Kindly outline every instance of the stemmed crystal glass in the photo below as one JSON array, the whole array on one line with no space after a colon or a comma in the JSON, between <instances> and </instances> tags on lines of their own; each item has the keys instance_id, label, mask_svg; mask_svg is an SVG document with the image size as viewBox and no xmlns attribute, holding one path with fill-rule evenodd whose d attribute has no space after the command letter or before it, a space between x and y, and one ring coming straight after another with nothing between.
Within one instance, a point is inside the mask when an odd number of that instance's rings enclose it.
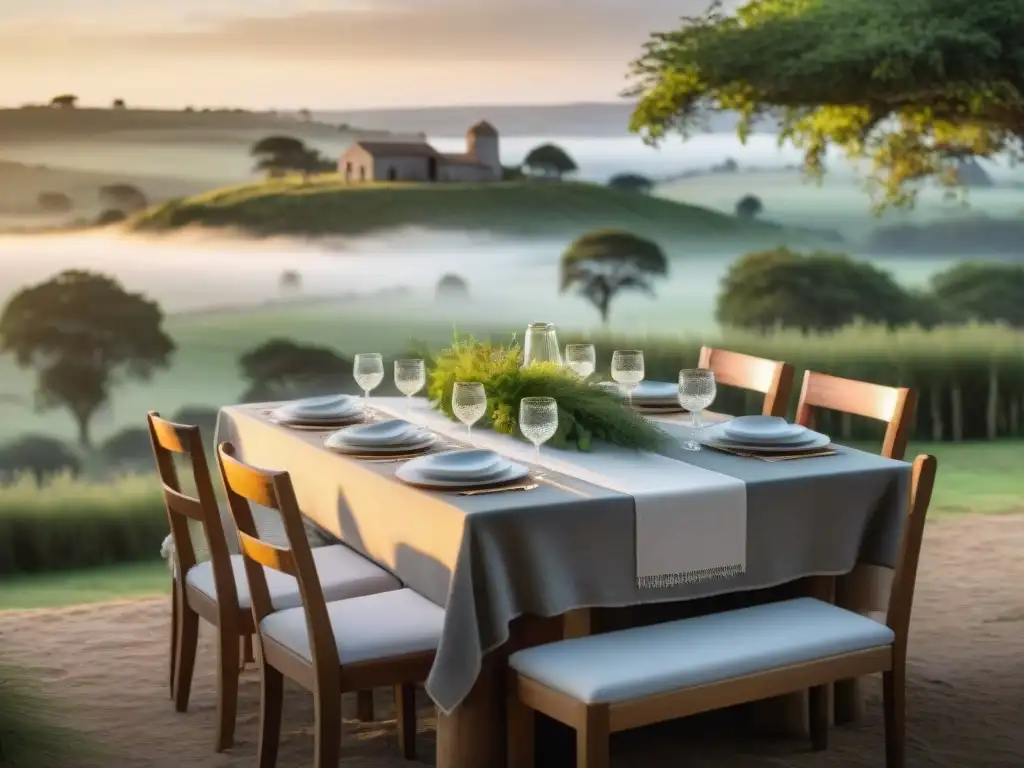
<instances>
[{"instance_id":1,"label":"stemmed crystal glass","mask_svg":"<svg viewBox=\"0 0 1024 768\"><path fill-rule=\"evenodd\" d=\"M371 391L382 383L384 376L384 369L382 356L378 353L359 353L354 356L353 371L355 382L364 393L364 400L363 404L364 416L369 414L368 405Z\"/></svg>"},{"instance_id":2,"label":"stemmed crystal glass","mask_svg":"<svg viewBox=\"0 0 1024 768\"><path fill-rule=\"evenodd\" d=\"M394 379L396 387L407 399L406 413L411 413L412 397L424 387L426 383L425 361L421 359L399 359L394 361Z\"/></svg>"},{"instance_id":3,"label":"stemmed crystal glass","mask_svg":"<svg viewBox=\"0 0 1024 768\"><path fill-rule=\"evenodd\" d=\"M452 404L453 412L460 421L467 426L467 439L472 445L472 426L486 414L487 402L486 392L482 382L456 382L453 387Z\"/></svg>"},{"instance_id":4,"label":"stemmed crystal glass","mask_svg":"<svg viewBox=\"0 0 1024 768\"><path fill-rule=\"evenodd\" d=\"M703 369L685 369L680 371L678 383L678 398L681 407L689 411L691 415L691 428L693 439L684 441L682 447L687 450L696 451L701 450L701 444L697 439L702 428L701 412L709 407L715 399L717 389L714 374L711 370Z\"/></svg>"},{"instance_id":5,"label":"stemmed crystal glass","mask_svg":"<svg viewBox=\"0 0 1024 768\"><path fill-rule=\"evenodd\" d=\"M556 400L551 397L525 397L520 400L519 419L519 427L521 432L535 447L534 463L539 465L540 459L540 446L551 439L558 429L558 408ZM534 472L535 476L542 477L545 472Z\"/></svg>"},{"instance_id":6,"label":"stemmed crystal glass","mask_svg":"<svg viewBox=\"0 0 1024 768\"><path fill-rule=\"evenodd\" d=\"M645 377L643 352L639 350L615 350L612 356L611 373L613 380L619 384L621 390L626 394L629 405L632 406L632 391Z\"/></svg>"},{"instance_id":7,"label":"stemmed crystal glass","mask_svg":"<svg viewBox=\"0 0 1024 768\"><path fill-rule=\"evenodd\" d=\"M575 372L581 379L586 380L596 370L596 352L593 344L585 343L578 344L567 344L565 348L565 365Z\"/></svg>"}]
</instances>

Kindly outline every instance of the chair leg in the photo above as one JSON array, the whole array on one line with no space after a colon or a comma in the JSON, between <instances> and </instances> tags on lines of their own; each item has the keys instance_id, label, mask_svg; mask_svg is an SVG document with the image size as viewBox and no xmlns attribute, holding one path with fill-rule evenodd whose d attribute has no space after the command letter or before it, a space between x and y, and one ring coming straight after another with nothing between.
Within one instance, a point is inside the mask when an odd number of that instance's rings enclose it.
<instances>
[{"instance_id":1,"label":"chair leg","mask_svg":"<svg viewBox=\"0 0 1024 768\"><path fill-rule=\"evenodd\" d=\"M417 730L415 688L413 684L394 685L395 710L399 741L404 760L416 760L416 734Z\"/></svg>"},{"instance_id":2,"label":"chair leg","mask_svg":"<svg viewBox=\"0 0 1024 768\"><path fill-rule=\"evenodd\" d=\"M232 745L236 719L238 694L240 645L237 633L232 629L220 627L218 662L218 701L217 705L218 719L216 742L216 752L227 750Z\"/></svg>"},{"instance_id":3,"label":"chair leg","mask_svg":"<svg viewBox=\"0 0 1024 768\"><path fill-rule=\"evenodd\" d=\"M188 707L198 641L199 617L188 604L184 594L178 594L176 617L177 628L174 694L176 712L186 712Z\"/></svg>"},{"instance_id":4,"label":"chair leg","mask_svg":"<svg viewBox=\"0 0 1024 768\"><path fill-rule=\"evenodd\" d=\"M257 760L258 768L275 768L279 745L283 703L283 674L265 662L261 665L261 703L259 740Z\"/></svg>"},{"instance_id":5,"label":"chair leg","mask_svg":"<svg viewBox=\"0 0 1024 768\"><path fill-rule=\"evenodd\" d=\"M829 685L823 685L810 688L808 697L809 707L809 728L813 749L817 751L825 751L828 747L829 713Z\"/></svg>"},{"instance_id":6,"label":"chair leg","mask_svg":"<svg viewBox=\"0 0 1024 768\"><path fill-rule=\"evenodd\" d=\"M508 686L507 708L507 768L535 768L535 714L533 710L522 703L518 696L514 678Z\"/></svg>"},{"instance_id":7,"label":"chair leg","mask_svg":"<svg viewBox=\"0 0 1024 768\"><path fill-rule=\"evenodd\" d=\"M362 722L373 722L375 718L373 692L372 690L361 690L357 692L357 719Z\"/></svg>"},{"instance_id":8,"label":"chair leg","mask_svg":"<svg viewBox=\"0 0 1024 768\"><path fill-rule=\"evenodd\" d=\"M177 651L178 621L178 600L179 600L177 580L172 578L171 601L171 625L169 649L169 687L170 697L173 701L175 694L175 675Z\"/></svg>"},{"instance_id":9,"label":"chair leg","mask_svg":"<svg viewBox=\"0 0 1024 768\"><path fill-rule=\"evenodd\" d=\"M315 718L314 733L314 768L337 768L340 760L342 733L341 695L336 689L324 691L317 690L314 694L314 714Z\"/></svg>"},{"instance_id":10,"label":"chair leg","mask_svg":"<svg viewBox=\"0 0 1024 768\"><path fill-rule=\"evenodd\" d=\"M241 636L240 640L241 646L241 667L243 670L248 663L255 663L255 656L254 652L253 635L246 634Z\"/></svg>"},{"instance_id":11,"label":"chair leg","mask_svg":"<svg viewBox=\"0 0 1024 768\"><path fill-rule=\"evenodd\" d=\"M901 663L896 663L891 671L883 673L883 703L884 707L886 768L905 768L905 666Z\"/></svg>"},{"instance_id":12,"label":"chair leg","mask_svg":"<svg viewBox=\"0 0 1024 768\"><path fill-rule=\"evenodd\" d=\"M607 705L594 705L587 708L586 724L577 731L577 768L609 768L610 762L610 745L609 712Z\"/></svg>"}]
</instances>

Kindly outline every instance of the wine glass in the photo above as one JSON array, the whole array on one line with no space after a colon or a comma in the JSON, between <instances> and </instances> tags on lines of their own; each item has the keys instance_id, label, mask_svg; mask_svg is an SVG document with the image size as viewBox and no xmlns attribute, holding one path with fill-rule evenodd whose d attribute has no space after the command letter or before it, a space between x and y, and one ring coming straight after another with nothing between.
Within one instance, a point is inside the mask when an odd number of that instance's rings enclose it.
<instances>
[{"instance_id":1,"label":"wine glass","mask_svg":"<svg viewBox=\"0 0 1024 768\"><path fill-rule=\"evenodd\" d=\"M407 397L406 413L411 413L412 397L424 387L426 383L425 361L421 359L399 359L394 361L394 380L397 389Z\"/></svg>"},{"instance_id":2,"label":"wine glass","mask_svg":"<svg viewBox=\"0 0 1024 768\"><path fill-rule=\"evenodd\" d=\"M364 393L364 416L368 414L368 403L370 396L370 392L382 383L384 376L383 360L380 353L359 353L354 356L353 371L355 382Z\"/></svg>"},{"instance_id":3,"label":"wine glass","mask_svg":"<svg viewBox=\"0 0 1024 768\"><path fill-rule=\"evenodd\" d=\"M581 379L585 379L595 372L596 364L596 352L593 344L585 343L579 344L567 344L565 350L565 364L578 375Z\"/></svg>"},{"instance_id":4,"label":"wine glass","mask_svg":"<svg viewBox=\"0 0 1024 768\"><path fill-rule=\"evenodd\" d=\"M525 397L520 400L519 419L519 426L521 433L535 446L535 455L534 464L540 464L540 446L552 438L558 429L558 408L556 400L551 397ZM535 473L535 476L540 477L545 473Z\"/></svg>"},{"instance_id":5,"label":"wine glass","mask_svg":"<svg viewBox=\"0 0 1024 768\"><path fill-rule=\"evenodd\" d=\"M472 445L472 426L485 415L487 407L487 400L484 385L479 382L456 382L453 387L452 402L453 412L460 421L467 426L467 439Z\"/></svg>"},{"instance_id":6,"label":"wine glass","mask_svg":"<svg viewBox=\"0 0 1024 768\"><path fill-rule=\"evenodd\" d=\"M680 371L678 383L678 397L681 407L689 411L691 415L691 427L693 438L698 437L702 428L701 417L701 411L710 406L716 397L716 383L714 374L711 370L703 369L685 369ZM687 450L696 451L701 450L701 444L694 438L683 442L682 447Z\"/></svg>"},{"instance_id":7,"label":"wine glass","mask_svg":"<svg viewBox=\"0 0 1024 768\"><path fill-rule=\"evenodd\" d=\"M639 350L615 350L612 357L611 371L612 379L619 384L621 389L626 395L630 406L632 406L632 391L645 377L643 352Z\"/></svg>"}]
</instances>

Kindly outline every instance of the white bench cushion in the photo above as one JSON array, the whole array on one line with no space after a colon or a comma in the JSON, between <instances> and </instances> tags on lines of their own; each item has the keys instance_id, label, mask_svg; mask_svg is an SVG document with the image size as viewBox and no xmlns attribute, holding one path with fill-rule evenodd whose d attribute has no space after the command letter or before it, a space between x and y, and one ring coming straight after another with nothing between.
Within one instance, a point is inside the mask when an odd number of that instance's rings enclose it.
<instances>
[{"instance_id":1,"label":"white bench cushion","mask_svg":"<svg viewBox=\"0 0 1024 768\"><path fill-rule=\"evenodd\" d=\"M443 609L409 588L327 603L327 609L341 665L437 650L446 613ZM312 660L304 608L293 608L268 615L260 624L261 634L307 661Z\"/></svg>"},{"instance_id":2,"label":"white bench cushion","mask_svg":"<svg viewBox=\"0 0 1024 768\"><path fill-rule=\"evenodd\" d=\"M811 598L800 598L671 622L563 641L522 650L509 657L509 665L523 675L585 703L615 703L725 680L763 671L892 644L895 634L882 623Z\"/></svg>"},{"instance_id":3,"label":"white bench cushion","mask_svg":"<svg viewBox=\"0 0 1024 768\"><path fill-rule=\"evenodd\" d=\"M331 601L401 589L401 582L390 573L345 545L334 545L311 549L313 557L326 600ZM297 580L289 575L264 567L273 606L277 610L301 606L301 599ZM216 600L216 593L212 562L206 561L191 568L186 575L186 583L212 599ZM231 560L241 610L251 610L250 592L242 555L232 555Z\"/></svg>"}]
</instances>

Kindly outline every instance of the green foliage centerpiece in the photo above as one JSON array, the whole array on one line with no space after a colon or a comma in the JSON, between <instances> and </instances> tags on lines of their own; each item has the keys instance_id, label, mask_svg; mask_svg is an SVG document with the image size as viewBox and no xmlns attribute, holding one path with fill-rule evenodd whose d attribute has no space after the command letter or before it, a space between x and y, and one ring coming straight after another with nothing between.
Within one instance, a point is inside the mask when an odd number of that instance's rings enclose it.
<instances>
[{"instance_id":1,"label":"green foliage centerpiece","mask_svg":"<svg viewBox=\"0 0 1024 768\"><path fill-rule=\"evenodd\" d=\"M624 404L616 394L582 381L572 372L555 363L539 362L521 368L521 349L514 339L508 346L483 343L471 337L460 340L456 335L451 347L435 357L429 374L428 395L435 407L451 419L456 420L452 407L452 391L457 381L478 381L484 384L488 402L484 420L498 433L517 435L520 399L532 396L546 396L556 398L559 408L559 427L549 444L557 448L575 447L583 451L589 451L595 439L630 448L655 451L663 445L666 434Z\"/></svg>"}]
</instances>

